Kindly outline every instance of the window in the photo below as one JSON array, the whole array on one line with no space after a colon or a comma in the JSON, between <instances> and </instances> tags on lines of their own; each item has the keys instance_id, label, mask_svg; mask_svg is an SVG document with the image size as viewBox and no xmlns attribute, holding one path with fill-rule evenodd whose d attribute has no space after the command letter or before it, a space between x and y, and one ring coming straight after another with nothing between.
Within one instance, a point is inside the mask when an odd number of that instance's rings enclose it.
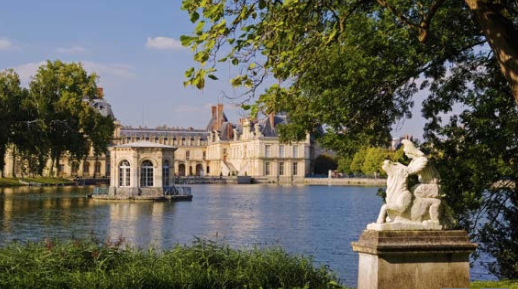
<instances>
[{"instance_id":1,"label":"window","mask_svg":"<svg viewBox=\"0 0 518 289\"><path fill-rule=\"evenodd\" d=\"M170 164L168 160L165 160L163 163L163 168L162 172L163 180L163 186L167 187L171 184L169 182L170 168Z\"/></svg>"},{"instance_id":2,"label":"window","mask_svg":"<svg viewBox=\"0 0 518 289\"><path fill-rule=\"evenodd\" d=\"M128 161L125 160L121 162L119 166L119 186L121 187L125 187L130 186L130 165Z\"/></svg>"},{"instance_id":3,"label":"window","mask_svg":"<svg viewBox=\"0 0 518 289\"><path fill-rule=\"evenodd\" d=\"M298 151L298 147L299 146L295 145L293 147L293 156L294 158L298 158L299 156Z\"/></svg>"},{"instance_id":4,"label":"window","mask_svg":"<svg viewBox=\"0 0 518 289\"><path fill-rule=\"evenodd\" d=\"M186 151L185 159L188 160L190 159L190 151Z\"/></svg>"},{"instance_id":5,"label":"window","mask_svg":"<svg viewBox=\"0 0 518 289\"><path fill-rule=\"evenodd\" d=\"M148 141L151 139L148 137L146 137L145 140Z\"/></svg>"},{"instance_id":6,"label":"window","mask_svg":"<svg viewBox=\"0 0 518 289\"><path fill-rule=\"evenodd\" d=\"M89 174L89 169L90 165L89 162L84 162L83 167L83 174Z\"/></svg>"},{"instance_id":7,"label":"window","mask_svg":"<svg viewBox=\"0 0 518 289\"><path fill-rule=\"evenodd\" d=\"M185 145L186 142L184 141L186 141L185 138L182 138L181 143L181 145Z\"/></svg>"},{"instance_id":8,"label":"window","mask_svg":"<svg viewBox=\"0 0 518 289\"><path fill-rule=\"evenodd\" d=\"M279 175L285 175L284 164L284 162L280 162L279 165Z\"/></svg>"},{"instance_id":9,"label":"window","mask_svg":"<svg viewBox=\"0 0 518 289\"><path fill-rule=\"evenodd\" d=\"M270 162L265 162L265 175L267 176L271 174L270 166Z\"/></svg>"},{"instance_id":10,"label":"window","mask_svg":"<svg viewBox=\"0 0 518 289\"><path fill-rule=\"evenodd\" d=\"M206 153L204 150L203 155L203 160L207 159L206 158Z\"/></svg>"},{"instance_id":11,"label":"window","mask_svg":"<svg viewBox=\"0 0 518 289\"><path fill-rule=\"evenodd\" d=\"M292 165L292 175L298 175L298 163L296 162L295 161Z\"/></svg>"},{"instance_id":12,"label":"window","mask_svg":"<svg viewBox=\"0 0 518 289\"><path fill-rule=\"evenodd\" d=\"M77 174L79 170L79 164L77 162L73 162L72 165L72 174Z\"/></svg>"},{"instance_id":13,"label":"window","mask_svg":"<svg viewBox=\"0 0 518 289\"><path fill-rule=\"evenodd\" d=\"M206 168L206 172L208 175L210 171L210 167L208 165Z\"/></svg>"},{"instance_id":14,"label":"window","mask_svg":"<svg viewBox=\"0 0 518 289\"><path fill-rule=\"evenodd\" d=\"M271 157L271 145L266 145L265 148L265 157Z\"/></svg>"},{"instance_id":15,"label":"window","mask_svg":"<svg viewBox=\"0 0 518 289\"><path fill-rule=\"evenodd\" d=\"M143 187L152 187L153 185L153 164L149 161L145 160L147 161L142 162L141 168L140 181L140 186Z\"/></svg>"},{"instance_id":16,"label":"window","mask_svg":"<svg viewBox=\"0 0 518 289\"><path fill-rule=\"evenodd\" d=\"M285 147L284 145L280 145L279 148L279 156L280 158L284 158L285 156Z\"/></svg>"},{"instance_id":17,"label":"window","mask_svg":"<svg viewBox=\"0 0 518 289\"><path fill-rule=\"evenodd\" d=\"M95 165L95 172L96 174L100 174L101 172L101 164L100 162L96 162Z\"/></svg>"}]
</instances>

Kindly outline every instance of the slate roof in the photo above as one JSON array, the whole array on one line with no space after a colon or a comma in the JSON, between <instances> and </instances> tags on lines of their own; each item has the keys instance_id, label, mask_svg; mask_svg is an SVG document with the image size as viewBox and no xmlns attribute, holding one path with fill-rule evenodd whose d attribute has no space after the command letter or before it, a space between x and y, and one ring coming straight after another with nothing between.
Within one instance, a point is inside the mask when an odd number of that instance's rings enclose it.
<instances>
[{"instance_id":1,"label":"slate roof","mask_svg":"<svg viewBox=\"0 0 518 289\"><path fill-rule=\"evenodd\" d=\"M159 148L176 149L176 147L168 145L161 144L148 141L139 141L137 142L128 143L114 146L112 147L117 148Z\"/></svg>"},{"instance_id":2,"label":"slate roof","mask_svg":"<svg viewBox=\"0 0 518 289\"><path fill-rule=\"evenodd\" d=\"M198 137L202 140L207 140L209 133L204 130L188 128L143 128L121 127L121 137L138 137L142 138L147 137L165 137L173 139L174 138L178 139L185 138Z\"/></svg>"}]
</instances>

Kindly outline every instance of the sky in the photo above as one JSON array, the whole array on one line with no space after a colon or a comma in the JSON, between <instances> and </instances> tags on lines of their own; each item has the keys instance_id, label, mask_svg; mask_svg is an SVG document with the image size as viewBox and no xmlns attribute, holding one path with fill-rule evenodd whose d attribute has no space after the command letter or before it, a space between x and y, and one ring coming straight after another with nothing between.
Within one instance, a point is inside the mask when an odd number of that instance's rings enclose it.
<instances>
[{"instance_id":1,"label":"sky","mask_svg":"<svg viewBox=\"0 0 518 289\"><path fill-rule=\"evenodd\" d=\"M210 117L210 106L219 102L225 104L225 111L230 120L235 122L246 114L238 107L222 96L236 94L229 82L233 72L224 69L217 74L219 81L206 81L206 87L202 90L183 86L185 70L196 65L190 50L181 46L179 40L181 35L189 34L195 29L186 12L181 10L181 0L157 0L151 1L123 0L90 0L86 1L72 0L18 0L4 2L0 11L0 70L13 67L22 78L22 82L27 85L39 66L46 60L60 60L68 62L81 62L87 71L97 73L100 77L98 85L104 88L105 99L110 102L116 117L123 125L153 127L159 126L204 128ZM394 127L393 136L408 134L420 136L424 122L420 115L422 97L418 97L412 119L400 122Z\"/></svg>"}]
</instances>

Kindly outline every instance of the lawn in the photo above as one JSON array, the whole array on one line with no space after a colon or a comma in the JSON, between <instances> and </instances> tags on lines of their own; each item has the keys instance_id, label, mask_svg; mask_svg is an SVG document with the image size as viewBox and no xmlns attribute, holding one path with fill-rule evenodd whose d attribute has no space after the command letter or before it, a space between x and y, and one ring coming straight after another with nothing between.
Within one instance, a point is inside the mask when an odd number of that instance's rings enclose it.
<instances>
[{"instance_id":1,"label":"lawn","mask_svg":"<svg viewBox=\"0 0 518 289\"><path fill-rule=\"evenodd\" d=\"M17 179L13 178L0 178L0 187L20 186L23 185Z\"/></svg>"},{"instance_id":2,"label":"lawn","mask_svg":"<svg viewBox=\"0 0 518 289\"><path fill-rule=\"evenodd\" d=\"M27 182L33 182L45 184L71 184L73 183L71 180L63 178L40 177L34 177L32 178L23 178L20 180Z\"/></svg>"},{"instance_id":3,"label":"lawn","mask_svg":"<svg viewBox=\"0 0 518 289\"><path fill-rule=\"evenodd\" d=\"M488 281L481 281L473 282L470 289L494 288L501 288L518 289L518 281L510 281L506 280L508 281L494 281L496 282Z\"/></svg>"}]
</instances>

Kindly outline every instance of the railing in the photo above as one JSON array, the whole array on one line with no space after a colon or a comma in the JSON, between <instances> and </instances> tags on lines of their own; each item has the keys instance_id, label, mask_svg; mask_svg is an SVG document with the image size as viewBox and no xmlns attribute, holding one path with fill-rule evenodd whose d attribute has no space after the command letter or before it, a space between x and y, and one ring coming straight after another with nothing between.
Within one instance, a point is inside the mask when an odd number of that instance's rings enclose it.
<instances>
[{"instance_id":1,"label":"railing","mask_svg":"<svg viewBox=\"0 0 518 289\"><path fill-rule=\"evenodd\" d=\"M174 186L170 187L163 187L164 195L181 195L188 196L192 195L191 191L191 187L179 186Z\"/></svg>"},{"instance_id":2,"label":"railing","mask_svg":"<svg viewBox=\"0 0 518 289\"><path fill-rule=\"evenodd\" d=\"M93 195L108 195L109 191L109 188L107 187L95 187L93 193Z\"/></svg>"}]
</instances>

